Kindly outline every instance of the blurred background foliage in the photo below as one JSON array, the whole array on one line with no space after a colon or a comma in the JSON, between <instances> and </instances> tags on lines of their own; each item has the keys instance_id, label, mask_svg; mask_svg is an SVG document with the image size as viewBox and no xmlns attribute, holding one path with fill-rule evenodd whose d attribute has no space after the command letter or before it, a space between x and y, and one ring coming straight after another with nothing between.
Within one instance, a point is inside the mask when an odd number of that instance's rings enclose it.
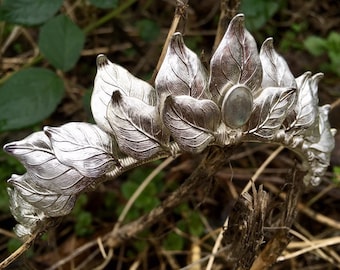
<instances>
[{"instance_id":1,"label":"blurred background foliage","mask_svg":"<svg viewBox=\"0 0 340 270\"><path fill-rule=\"evenodd\" d=\"M46 125L57 126L70 121L93 121L90 110L90 96L96 71L95 58L100 53L106 54L110 60L126 68L136 76L148 80L154 70L174 14L176 1L140 0L2 0L0 6L0 42L1 46L0 93L0 145L20 139ZM307 71L326 73L319 87L320 104L333 103L331 115L332 126L340 128L339 114L340 82L340 1L266 0L241 0L239 12L245 13L247 29L253 34L259 45L269 36L273 36L276 49L285 57L295 77ZM234 200L226 199L226 188L222 186L211 187L211 196L205 190L190 202L180 206L164 222L144 233L135 241L120 250L124 259L120 263L124 265L132 264L139 256L145 256L146 269L159 269L150 262L155 259L159 264L170 265L174 269L179 265L184 265L193 245L210 250L214 238L208 235L222 224ZM65 218L59 228L37 241L36 246L24 263L42 267L54 262L88 240L110 230L127 202L136 189L159 163L156 162L134 170L109 183L105 183L93 192L81 195L71 215ZM190 0L187 17L180 27L187 46L199 54L206 66L211 55L220 12L218 1L212 0L201 1ZM149 211L157 205L188 176L195 165L194 158L185 155L174 162L173 166L158 175L139 196L123 222L130 221ZM6 181L12 173L21 174L25 171L18 161L0 151L0 211L1 227L6 233L0 234L0 259L9 254L18 243L10 232L15 222L9 212ZM266 146L258 151L255 161L253 154L233 162L234 168L221 173L223 184L228 179L240 180L241 186L272 148ZM340 177L339 136L337 136L337 145L332 160L332 166L325 182L330 185L338 185ZM283 165L279 162L273 165L273 177L265 176L262 181L270 181L284 178L281 169L291 166L288 161ZM327 202L321 201L317 209L340 200L338 192ZM160 258L157 249L174 251ZM290 153L284 153L284 158L292 159ZM240 149L240 155L246 151L248 147ZM239 175L237 168L243 169L243 174ZM287 269L283 264L276 269ZM91 261L101 260L99 255ZM332 216L337 210L327 212ZM147 257L145 249L150 253Z\"/></svg>"}]
</instances>

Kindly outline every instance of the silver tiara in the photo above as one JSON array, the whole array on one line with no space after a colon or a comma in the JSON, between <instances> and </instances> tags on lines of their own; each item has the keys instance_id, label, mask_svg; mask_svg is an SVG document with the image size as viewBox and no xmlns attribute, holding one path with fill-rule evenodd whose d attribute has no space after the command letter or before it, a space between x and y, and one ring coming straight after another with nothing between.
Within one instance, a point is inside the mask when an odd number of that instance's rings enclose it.
<instances>
[{"instance_id":1,"label":"silver tiara","mask_svg":"<svg viewBox=\"0 0 340 270\"><path fill-rule=\"evenodd\" d=\"M185 46L182 35L176 32L171 40L164 60L155 81L155 87L135 77L122 67L112 63L103 55L97 56L97 73L94 83L91 106L96 124L74 122L58 127L45 127L43 131L34 133L22 140L6 144L3 149L21 161L27 171L24 175L14 175L8 180L11 212L19 224L14 228L18 236L25 237L45 226L50 219L68 214L72 209L78 195L106 179L115 177L131 168L153 160L170 156L177 156L186 151L197 155L210 146L228 147L245 142L273 143L281 145L295 152L301 159L303 169L307 171L304 181L307 184L317 185L329 165L330 153L334 147L334 138L335 130L330 128L328 120L329 105L318 107L317 87L322 74L312 74L308 71L295 79L286 62L274 49L272 38L265 40L258 54L256 42L250 33L244 28L244 15L238 15L232 19L223 38L211 59L208 73L195 53Z\"/></svg>"}]
</instances>

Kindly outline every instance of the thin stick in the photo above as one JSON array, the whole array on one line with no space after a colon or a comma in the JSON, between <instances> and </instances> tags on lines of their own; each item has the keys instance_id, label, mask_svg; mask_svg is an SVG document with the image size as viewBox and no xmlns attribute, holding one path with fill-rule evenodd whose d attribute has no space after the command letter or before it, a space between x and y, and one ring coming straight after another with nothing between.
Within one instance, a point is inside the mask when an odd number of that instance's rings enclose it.
<instances>
[{"instance_id":1,"label":"thin stick","mask_svg":"<svg viewBox=\"0 0 340 270\"><path fill-rule=\"evenodd\" d=\"M70 261L76 257L92 247L98 245L97 238L92 241L85 244L77 248L68 256L63 258L53 265L46 270L53 270L57 269L63 265Z\"/></svg>"},{"instance_id":2,"label":"thin stick","mask_svg":"<svg viewBox=\"0 0 340 270\"><path fill-rule=\"evenodd\" d=\"M320 248L338 244L340 243L340 237L334 237L332 238L324 239L318 243L297 251L284 256L280 256L277 261L281 261L293 258L299 256L303 254Z\"/></svg>"},{"instance_id":3,"label":"thin stick","mask_svg":"<svg viewBox=\"0 0 340 270\"><path fill-rule=\"evenodd\" d=\"M115 234L108 234L107 243L109 247L115 247L122 243L126 238L130 239L138 233L154 224L175 207L181 203L189 199L194 192L206 186L212 178L212 177L229 159L233 152L233 148L226 148L222 149L218 147L209 147L204 153L198 166L186 181L163 201L161 205L155 208L147 214L136 220L135 221L125 225L118 230Z\"/></svg>"},{"instance_id":4,"label":"thin stick","mask_svg":"<svg viewBox=\"0 0 340 270\"><path fill-rule=\"evenodd\" d=\"M99 26L107 22L121 14L128 8L138 0L128 0L123 2L122 3L122 4L108 13L104 16L100 18L93 23L84 28L84 30L83 30L86 34L90 32Z\"/></svg>"},{"instance_id":5,"label":"thin stick","mask_svg":"<svg viewBox=\"0 0 340 270\"><path fill-rule=\"evenodd\" d=\"M13 232L0 228L0 234L1 234L10 238L15 238L16 236Z\"/></svg>"},{"instance_id":6,"label":"thin stick","mask_svg":"<svg viewBox=\"0 0 340 270\"><path fill-rule=\"evenodd\" d=\"M283 146L279 146L262 164L257 170L253 176L252 175L251 181L248 182L246 186L241 193L242 194L248 192L252 185L258 178L261 175L265 169L278 155L285 147Z\"/></svg>"},{"instance_id":7,"label":"thin stick","mask_svg":"<svg viewBox=\"0 0 340 270\"><path fill-rule=\"evenodd\" d=\"M167 36L160 56L156 67L153 73L151 78L150 83L153 84L160 68L164 60L168 47L168 46L173 35L177 29L179 23L181 19L186 17L185 15L187 11L188 6L187 4L188 0L177 0L176 3L176 8L174 17Z\"/></svg>"},{"instance_id":8,"label":"thin stick","mask_svg":"<svg viewBox=\"0 0 340 270\"><path fill-rule=\"evenodd\" d=\"M201 188L204 188L211 179L214 174L228 161L233 152L233 148L231 147L222 149L218 147L209 147L200 157L202 158L199 165L184 183L164 200L161 205L155 208L148 213L134 221L127 224L118 229L113 235L112 232L108 233L102 237L104 246L108 246L110 248L114 248L118 246L128 239L132 238L140 232L146 229L161 219L176 206L185 201L188 200L193 193ZM89 242L78 248L71 254L47 269L49 270L54 270L76 257L88 249L97 245L97 240Z\"/></svg>"},{"instance_id":9,"label":"thin stick","mask_svg":"<svg viewBox=\"0 0 340 270\"><path fill-rule=\"evenodd\" d=\"M173 157L169 157L161 163L157 168L155 168L135 191L132 195L122 211L111 233L114 234L118 231L121 224L124 220L129 211L136 200L144 190L157 175L175 159ZM95 268L95 270L98 270L106 268L105 267L111 259L113 255L113 250L112 246L109 250L109 256L103 256L105 260L101 265ZM104 248L102 245L102 249L104 252ZM101 240L100 243L102 244Z\"/></svg>"},{"instance_id":10,"label":"thin stick","mask_svg":"<svg viewBox=\"0 0 340 270\"><path fill-rule=\"evenodd\" d=\"M185 182L165 200L163 201L161 205L157 207L152 210L147 214L141 217L134 221L122 226L119 230L114 233L110 233L106 236L107 240L107 245L112 248L113 248L119 245L127 239L130 239L138 233L149 227L154 224L163 217L172 209L181 203L187 200L193 192L206 185L208 180L211 176L203 164L201 164Z\"/></svg>"},{"instance_id":11,"label":"thin stick","mask_svg":"<svg viewBox=\"0 0 340 270\"><path fill-rule=\"evenodd\" d=\"M217 30L213 47L213 51L215 51L219 44L222 39L226 29L227 22L233 18L236 14L239 8L240 2L240 0L221 0L220 7L221 10Z\"/></svg>"},{"instance_id":12,"label":"thin stick","mask_svg":"<svg viewBox=\"0 0 340 270\"><path fill-rule=\"evenodd\" d=\"M331 104L331 110L340 105L340 98L339 98Z\"/></svg>"},{"instance_id":13,"label":"thin stick","mask_svg":"<svg viewBox=\"0 0 340 270\"><path fill-rule=\"evenodd\" d=\"M169 157L161 163L157 168L155 168L135 191L125 206L120 215L112 231L112 234L116 233L120 225L124 220L128 212L129 211L136 200L140 195L143 191L156 176L175 159L173 157Z\"/></svg>"},{"instance_id":14,"label":"thin stick","mask_svg":"<svg viewBox=\"0 0 340 270\"><path fill-rule=\"evenodd\" d=\"M303 242L299 242L297 243L303 244L305 245L303 246L314 246L315 244L315 240L310 240L306 237L297 231L291 229L289 232L293 235L302 240L303 240ZM331 260L323 250L319 249L317 249L316 252L320 257L328 261L329 262L331 262ZM292 243L289 243L287 247L286 246L286 250L292 248ZM281 257L280 255L279 259ZM294 242L296 243L298 242ZM301 248L300 246L299 248Z\"/></svg>"},{"instance_id":15,"label":"thin stick","mask_svg":"<svg viewBox=\"0 0 340 270\"><path fill-rule=\"evenodd\" d=\"M40 231L36 231L31 235L29 237L19 248L8 257L0 263L0 269L3 269L7 267L8 266L26 251L30 248Z\"/></svg>"},{"instance_id":16,"label":"thin stick","mask_svg":"<svg viewBox=\"0 0 340 270\"><path fill-rule=\"evenodd\" d=\"M306 215L311 218L319 222L320 223L333 228L340 230L340 222L336 220L330 218L311 209L300 202L299 202L297 206L298 210ZM286 200L287 195L275 186L269 183L264 183L264 186L272 192L280 195L278 196L284 200Z\"/></svg>"}]
</instances>

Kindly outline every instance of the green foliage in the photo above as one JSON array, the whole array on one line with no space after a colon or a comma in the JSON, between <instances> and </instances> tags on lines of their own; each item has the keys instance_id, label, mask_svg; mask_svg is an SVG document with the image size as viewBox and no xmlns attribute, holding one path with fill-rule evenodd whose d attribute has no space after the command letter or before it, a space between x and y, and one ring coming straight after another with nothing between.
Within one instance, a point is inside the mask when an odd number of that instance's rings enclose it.
<instances>
[{"instance_id":1,"label":"green foliage","mask_svg":"<svg viewBox=\"0 0 340 270\"><path fill-rule=\"evenodd\" d=\"M16 250L22 245L22 241L18 240L20 239L15 238L11 238L8 242L7 244L7 248L8 252L12 253Z\"/></svg>"},{"instance_id":2,"label":"green foliage","mask_svg":"<svg viewBox=\"0 0 340 270\"><path fill-rule=\"evenodd\" d=\"M204 231L204 227L202 223L201 219L197 211L193 210L191 210L188 214L186 218L184 220L189 231L190 235L199 237L200 236L202 235Z\"/></svg>"},{"instance_id":3,"label":"green foliage","mask_svg":"<svg viewBox=\"0 0 340 270\"><path fill-rule=\"evenodd\" d=\"M91 213L85 210L84 209L84 205L85 206L88 200L87 195L85 194L81 194L78 199L74 208L72 211L73 216L74 214L75 220L75 234L78 236L84 236L91 235L93 232L93 228L92 224L93 220Z\"/></svg>"},{"instance_id":4,"label":"green foliage","mask_svg":"<svg viewBox=\"0 0 340 270\"><path fill-rule=\"evenodd\" d=\"M304 50L304 46L303 45L299 40L299 35L303 34L306 30L308 28L308 24L305 22L301 22L303 23L297 23L291 24L289 29L286 30L282 39L279 45L281 50L285 51L294 50Z\"/></svg>"},{"instance_id":5,"label":"green foliage","mask_svg":"<svg viewBox=\"0 0 340 270\"><path fill-rule=\"evenodd\" d=\"M37 26L39 39L38 44L41 54L24 66L26 67L38 63L45 58L55 69L59 69L65 72L71 70L77 62L84 47L86 37L85 34L118 15L135 2L135 0L127 1L118 6L119 0L91 0L90 3L94 6L100 8L112 8L114 10L99 20L94 21L90 21L83 31L60 10L63 0L55 0L51 1L45 0L3 0L0 6L0 19L4 22L3 32L1 32L1 39L6 40L14 28L12 24L17 24L29 26ZM56 108L61 99L61 84L60 79L57 79L58 75L54 74L54 78L47 70L39 72L31 68L26 71L22 69L16 73L14 72L8 76L1 78L0 83L0 131L7 131L29 126L38 122L48 117ZM141 30L146 39L152 39L156 33L155 26L144 22L141 26ZM12 43L11 51L18 54L25 52L22 43ZM34 112L31 109L36 107L39 109ZM146 32L151 28L155 29L149 33ZM42 101L45 102L44 108L41 107ZM38 88L33 90L32 86L38 86ZM45 88L43 92L41 88L43 84ZM25 84L27 89L23 92ZM53 17L59 10L59 14ZM51 83L46 84L47 80Z\"/></svg>"},{"instance_id":6,"label":"green foliage","mask_svg":"<svg viewBox=\"0 0 340 270\"><path fill-rule=\"evenodd\" d=\"M194 51L199 55L202 53L202 49L200 44L202 44L203 38L203 37L198 35L196 36L189 36L185 37L185 42L187 47L192 49Z\"/></svg>"},{"instance_id":7,"label":"green foliage","mask_svg":"<svg viewBox=\"0 0 340 270\"><path fill-rule=\"evenodd\" d=\"M245 14L246 18L246 26L248 30L253 31L259 29L277 12L284 2L284 1L280 0L280 1L273 0L267 1L269 0L242 0L240 7L241 12Z\"/></svg>"},{"instance_id":8,"label":"green foliage","mask_svg":"<svg viewBox=\"0 0 340 270\"><path fill-rule=\"evenodd\" d=\"M0 132L3 131L21 128L29 126L48 117L56 108L63 96L64 90L63 81L54 73L46 69L40 68L29 68L21 70L15 74L0 87Z\"/></svg>"},{"instance_id":9,"label":"green foliage","mask_svg":"<svg viewBox=\"0 0 340 270\"><path fill-rule=\"evenodd\" d=\"M147 42L150 42L154 40L159 36L160 32L160 28L158 24L155 21L147 19L143 19L138 21L137 22L137 28L142 39Z\"/></svg>"},{"instance_id":10,"label":"green foliage","mask_svg":"<svg viewBox=\"0 0 340 270\"><path fill-rule=\"evenodd\" d=\"M334 166L333 168L333 172L334 176L333 178L333 182L338 185L340 184L340 166Z\"/></svg>"},{"instance_id":11,"label":"green foliage","mask_svg":"<svg viewBox=\"0 0 340 270\"><path fill-rule=\"evenodd\" d=\"M3 0L0 9L0 20L6 21L14 24L31 25L36 25L40 24L44 22L50 18L58 11L62 4L63 0L55 0L51 1L45 0Z\"/></svg>"},{"instance_id":12,"label":"green foliage","mask_svg":"<svg viewBox=\"0 0 340 270\"><path fill-rule=\"evenodd\" d=\"M15 172L18 174L24 173L25 169L22 165L18 160L11 156L9 156L4 152L0 150L0 212L5 212L5 213L9 212L9 200L7 192L7 185L6 180L9 179L12 173Z\"/></svg>"},{"instance_id":13,"label":"green foliage","mask_svg":"<svg viewBox=\"0 0 340 270\"><path fill-rule=\"evenodd\" d=\"M163 246L165 250L183 250L185 242L183 237L174 232L170 232L163 241Z\"/></svg>"},{"instance_id":14,"label":"green foliage","mask_svg":"<svg viewBox=\"0 0 340 270\"><path fill-rule=\"evenodd\" d=\"M93 232L92 221L92 217L91 213L84 211L77 213L76 225L75 223L75 229L76 235L81 236L91 235Z\"/></svg>"},{"instance_id":15,"label":"green foliage","mask_svg":"<svg viewBox=\"0 0 340 270\"><path fill-rule=\"evenodd\" d=\"M177 222L176 226L182 231L186 233L192 237L201 237L204 232L204 226L197 211L190 208L188 204L184 203L177 208L175 212L181 215L181 220ZM163 241L163 245L166 250L182 250L185 244L185 239L181 236L174 232L170 232Z\"/></svg>"},{"instance_id":16,"label":"green foliage","mask_svg":"<svg viewBox=\"0 0 340 270\"><path fill-rule=\"evenodd\" d=\"M95 6L99 8L106 9L112 8L116 8L118 5L118 0L89 0L90 3Z\"/></svg>"},{"instance_id":17,"label":"green foliage","mask_svg":"<svg viewBox=\"0 0 340 270\"><path fill-rule=\"evenodd\" d=\"M11 253L15 252L18 248L22 246L22 241L17 238L12 238L7 241L7 249L9 253ZM32 247L25 252L25 256L26 258L30 258L34 255L34 251Z\"/></svg>"},{"instance_id":18,"label":"green foliage","mask_svg":"<svg viewBox=\"0 0 340 270\"><path fill-rule=\"evenodd\" d=\"M327 47L327 40L317 36L310 36L304 41L304 45L309 52L315 56L318 56L324 53L324 52Z\"/></svg>"},{"instance_id":19,"label":"green foliage","mask_svg":"<svg viewBox=\"0 0 340 270\"><path fill-rule=\"evenodd\" d=\"M327 38L321 38L317 36L310 36L304 41L304 45L308 52L315 56L319 56L323 54L327 55L331 63L326 63L322 66L325 70L334 72L335 74L340 75L340 33L334 32L330 32Z\"/></svg>"},{"instance_id":20,"label":"green foliage","mask_svg":"<svg viewBox=\"0 0 340 270\"><path fill-rule=\"evenodd\" d=\"M42 53L53 66L64 71L67 71L73 68L79 58L84 45L85 40L85 36L82 30L77 27L69 18L64 15L60 15L53 18L43 25L40 31L39 42L39 47Z\"/></svg>"},{"instance_id":21,"label":"green foliage","mask_svg":"<svg viewBox=\"0 0 340 270\"><path fill-rule=\"evenodd\" d=\"M133 206L128 213L126 220L130 221L137 218L142 214L148 212L158 205L160 202L157 195L160 191L162 187L161 183L163 174L159 174L153 180L143 191L140 195L135 201ZM142 168L135 168L129 175L127 180L122 184L121 188L122 194L126 200L130 199L133 194L140 185L150 173L152 169ZM118 215L122 210L123 206L118 207Z\"/></svg>"}]
</instances>

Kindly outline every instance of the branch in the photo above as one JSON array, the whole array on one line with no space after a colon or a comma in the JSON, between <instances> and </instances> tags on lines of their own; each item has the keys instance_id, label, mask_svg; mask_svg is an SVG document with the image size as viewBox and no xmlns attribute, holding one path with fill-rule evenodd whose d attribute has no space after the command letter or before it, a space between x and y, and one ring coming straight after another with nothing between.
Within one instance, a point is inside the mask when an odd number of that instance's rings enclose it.
<instances>
[{"instance_id":1,"label":"branch","mask_svg":"<svg viewBox=\"0 0 340 270\"><path fill-rule=\"evenodd\" d=\"M240 0L221 0L220 7L221 11L217 30L213 47L213 51L215 51L219 44L222 39L225 32L228 24L231 19L232 18L237 14L240 4Z\"/></svg>"},{"instance_id":2,"label":"branch","mask_svg":"<svg viewBox=\"0 0 340 270\"><path fill-rule=\"evenodd\" d=\"M205 186L211 181L214 174L227 162L233 151L229 148L211 147L204 153L199 165L186 181L175 191L157 207L147 214L132 222L121 227L120 229L110 233L105 236L106 244L111 248L119 246L123 242L133 237L142 231L148 228L160 220L174 208L183 202L188 200L196 191Z\"/></svg>"},{"instance_id":3,"label":"branch","mask_svg":"<svg viewBox=\"0 0 340 270\"><path fill-rule=\"evenodd\" d=\"M0 263L0 269L3 269L10 265L13 262L31 247L34 241L40 232L41 231L38 231L29 236L29 237L22 245L9 256L4 260L1 262Z\"/></svg>"},{"instance_id":4,"label":"branch","mask_svg":"<svg viewBox=\"0 0 340 270\"><path fill-rule=\"evenodd\" d=\"M269 269L274 264L290 242L290 237L289 228L293 225L295 218L297 214L297 209L298 203L300 196L304 189L303 181L300 180L305 176L305 172L298 171L295 167L291 176L292 178L286 200L285 201L284 210L281 216L279 226L275 234L266 245L259 255L257 257L251 266L250 270L264 270Z\"/></svg>"},{"instance_id":5,"label":"branch","mask_svg":"<svg viewBox=\"0 0 340 270\"><path fill-rule=\"evenodd\" d=\"M150 81L152 83L154 82L156 77L165 57L168 47L170 41L173 35L177 29L179 24L180 20L186 17L187 9L188 7L187 0L177 0L175 14L170 28L166 39L159 59L156 67L152 75L152 77Z\"/></svg>"}]
</instances>

